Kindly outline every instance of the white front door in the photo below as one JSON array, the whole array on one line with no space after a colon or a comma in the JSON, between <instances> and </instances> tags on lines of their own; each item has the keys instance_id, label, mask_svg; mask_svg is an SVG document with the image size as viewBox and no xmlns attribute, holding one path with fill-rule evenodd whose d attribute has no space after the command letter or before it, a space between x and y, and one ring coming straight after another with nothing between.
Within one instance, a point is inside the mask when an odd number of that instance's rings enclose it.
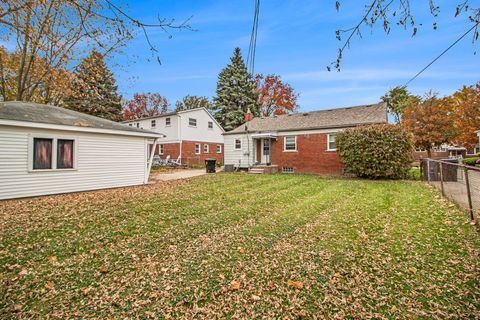
<instances>
[{"instance_id":1,"label":"white front door","mask_svg":"<svg viewBox=\"0 0 480 320\"><path fill-rule=\"evenodd\" d=\"M271 162L271 156L270 158L271 152L271 140L267 138L261 140L261 162L262 164L266 164Z\"/></svg>"}]
</instances>

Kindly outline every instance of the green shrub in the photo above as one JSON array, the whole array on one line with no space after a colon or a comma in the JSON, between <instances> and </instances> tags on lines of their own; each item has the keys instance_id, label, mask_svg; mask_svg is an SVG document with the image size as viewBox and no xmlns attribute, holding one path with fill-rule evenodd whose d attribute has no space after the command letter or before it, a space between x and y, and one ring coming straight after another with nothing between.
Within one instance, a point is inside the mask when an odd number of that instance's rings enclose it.
<instances>
[{"instance_id":1,"label":"green shrub","mask_svg":"<svg viewBox=\"0 0 480 320\"><path fill-rule=\"evenodd\" d=\"M475 166L476 162L476 161L480 159L479 157L470 157L472 158L467 158L463 159L463 163L467 165L474 166Z\"/></svg>"},{"instance_id":2,"label":"green shrub","mask_svg":"<svg viewBox=\"0 0 480 320\"><path fill-rule=\"evenodd\" d=\"M407 177L413 160L413 147L411 135L399 126L395 125L386 124L380 125L364 126L346 130L337 134L336 139L336 146L342 162L349 171L360 177L374 179L384 178L391 179L398 179Z\"/></svg>"}]
</instances>

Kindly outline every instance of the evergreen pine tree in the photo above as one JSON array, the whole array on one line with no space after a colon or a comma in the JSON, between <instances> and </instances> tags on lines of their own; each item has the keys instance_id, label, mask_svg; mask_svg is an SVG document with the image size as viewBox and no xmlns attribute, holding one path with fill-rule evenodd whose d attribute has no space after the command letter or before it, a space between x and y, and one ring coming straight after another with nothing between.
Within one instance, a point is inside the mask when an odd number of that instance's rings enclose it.
<instances>
[{"instance_id":1,"label":"evergreen pine tree","mask_svg":"<svg viewBox=\"0 0 480 320\"><path fill-rule=\"evenodd\" d=\"M90 55L79 64L75 69L76 80L73 82L73 94L65 99L65 107L73 110L92 115L114 121L119 121L123 120L121 97L117 92L117 86L113 74L108 68L104 60L104 56L97 51L93 50Z\"/></svg>"},{"instance_id":2,"label":"evergreen pine tree","mask_svg":"<svg viewBox=\"0 0 480 320\"><path fill-rule=\"evenodd\" d=\"M221 71L218 77L216 96L214 100L216 112L215 116L217 120L223 127L227 131L231 130L244 123L244 115L249 107L254 116L259 116L259 106L257 102L258 93L255 90L255 85L253 77L248 71L242 57L240 48L235 48L234 54L229 65Z\"/></svg>"}]
</instances>

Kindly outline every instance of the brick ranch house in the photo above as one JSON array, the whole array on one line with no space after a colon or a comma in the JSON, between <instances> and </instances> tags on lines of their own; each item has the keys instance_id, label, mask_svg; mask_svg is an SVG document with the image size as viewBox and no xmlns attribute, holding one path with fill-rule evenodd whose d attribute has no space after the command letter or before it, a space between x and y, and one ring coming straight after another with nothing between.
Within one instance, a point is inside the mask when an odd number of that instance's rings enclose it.
<instances>
[{"instance_id":1,"label":"brick ranch house","mask_svg":"<svg viewBox=\"0 0 480 320\"><path fill-rule=\"evenodd\" d=\"M224 133L225 141L225 164L234 166L238 168L247 168L252 172L289 172L312 173L327 175L338 175L342 173L342 165L335 146L335 134L345 129L363 125L388 123L386 103L376 104L317 111L269 117L251 118L251 114L246 115L246 123L229 132Z\"/></svg>"},{"instance_id":2,"label":"brick ranch house","mask_svg":"<svg viewBox=\"0 0 480 320\"><path fill-rule=\"evenodd\" d=\"M162 115L126 121L123 122L129 126L156 132L161 132L167 136L158 140L158 144L155 149L155 155L159 155L164 160L168 155L174 160L180 157L182 164L188 165L195 164L203 164L206 158L215 158L218 163L223 163L224 155L224 144L223 129L207 109L203 108L197 108L188 110L167 113Z\"/></svg>"}]
</instances>

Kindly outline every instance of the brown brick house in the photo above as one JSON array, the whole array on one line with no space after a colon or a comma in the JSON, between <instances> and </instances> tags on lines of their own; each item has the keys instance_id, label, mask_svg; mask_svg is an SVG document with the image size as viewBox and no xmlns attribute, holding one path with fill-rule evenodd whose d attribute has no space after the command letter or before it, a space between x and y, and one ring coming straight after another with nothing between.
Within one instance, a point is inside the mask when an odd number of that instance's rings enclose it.
<instances>
[{"instance_id":1,"label":"brown brick house","mask_svg":"<svg viewBox=\"0 0 480 320\"><path fill-rule=\"evenodd\" d=\"M337 175L342 173L342 166L335 147L335 134L347 128L363 125L387 123L387 107L385 103L376 104L292 114L279 116L254 118L250 121L229 132L224 133L225 159L225 164L241 168L247 168L258 172L269 171L313 173L328 175Z\"/></svg>"}]
</instances>

